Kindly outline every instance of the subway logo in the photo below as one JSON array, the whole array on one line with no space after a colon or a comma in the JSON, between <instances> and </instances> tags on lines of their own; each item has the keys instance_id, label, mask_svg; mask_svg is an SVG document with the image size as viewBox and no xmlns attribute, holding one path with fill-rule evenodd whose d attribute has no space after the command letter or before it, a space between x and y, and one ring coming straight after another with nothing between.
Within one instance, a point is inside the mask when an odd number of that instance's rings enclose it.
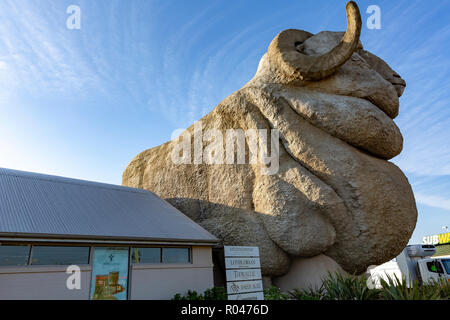
<instances>
[{"instance_id":1,"label":"subway logo","mask_svg":"<svg viewBox=\"0 0 450 320\"><path fill-rule=\"evenodd\" d=\"M424 236L423 239L422 244L437 245L450 243L450 233L444 233L446 234L441 234L428 236Z\"/></svg>"}]
</instances>

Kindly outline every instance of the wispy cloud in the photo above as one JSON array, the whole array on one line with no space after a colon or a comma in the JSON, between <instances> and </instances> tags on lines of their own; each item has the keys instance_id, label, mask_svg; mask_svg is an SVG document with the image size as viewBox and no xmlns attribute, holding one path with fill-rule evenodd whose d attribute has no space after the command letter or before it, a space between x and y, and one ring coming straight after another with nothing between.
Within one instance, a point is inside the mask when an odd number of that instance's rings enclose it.
<instances>
[{"instance_id":1,"label":"wispy cloud","mask_svg":"<svg viewBox=\"0 0 450 320\"><path fill-rule=\"evenodd\" d=\"M33 92L39 92L43 86L46 90L55 91L75 90L88 86L99 86L99 79L95 71L86 66L83 58L78 47L70 37L64 23L67 16L63 6L56 6L52 3L45 3L46 10L39 10L43 3L15 1L2 1L0 5L0 37L2 41L0 48L0 59L3 65L1 76L2 90L16 89L19 85L21 90L26 89Z\"/></svg>"},{"instance_id":2,"label":"wispy cloud","mask_svg":"<svg viewBox=\"0 0 450 320\"><path fill-rule=\"evenodd\" d=\"M393 6L391 2L380 2L383 30L366 31L363 35L365 47L388 61L391 66L406 80L407 86L404 94L400 100L400 114L396 121L404 136L404 151L393 161L409 175L420 176L432 176L437 177L450 175L450 141L449 137L450 119L450 79L448 75L450 68L450 60L448 59L450 38L450 23L447 19L441 23L437 17L443 12L450 10L450 3L438 2L431 6L427 6L425 10L421 2L406 2L402 1Z\"/></svg>"},{"instance_id":3,"label":"wispy cloud","mask_svg":"<svg viewBox=\"0 0 450 320\"><path fill-rule=\"evenodd\" d=\"M450 211L450 199L443 198L439 196L433 196L419 193L415 193L415 197L417 202L425 205Z\"/></svg>"}]
</instances>

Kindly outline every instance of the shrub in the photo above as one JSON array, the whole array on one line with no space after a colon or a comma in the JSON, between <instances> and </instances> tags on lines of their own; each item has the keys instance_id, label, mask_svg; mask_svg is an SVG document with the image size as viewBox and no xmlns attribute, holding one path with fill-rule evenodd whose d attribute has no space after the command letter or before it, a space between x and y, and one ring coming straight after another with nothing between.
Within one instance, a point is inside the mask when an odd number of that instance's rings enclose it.
<instances>
[{"instance_id":1,"label":"shrub","mask_svg":"<svg viewBox=\"0 0 450 320\"><path fill-rule=\"evenodd\" d=\"M412 283L408 288L407 281L404 280L406 279L400 280L395 273L393 277L386 274L387 281L383 278L379 280L382 287L381 292L381 298L385 300L437 300L441 298L440 293L439 286L434 283L424 285L420 285L417 281Z\"/></svg>"},{"instance_id":2,"label":"shrub","mask_svg":"<svg viewBox=\"0 0 450 320\"><path fill-rule=\"evenodd\" d=\"M223 287L214 287L205 291L203 296L204 298L204 300L227 300L228 298L226 289Z\"/></svg>"},{"instance_id":3,"label":"shrub","mask_svg":"<svg viewBox=\"0 0 450 320\"><path fill-rule=\"evenodd\" d=\"M267 300L288 300L290 295L282 293L280 289L278 287L274 286L271 287L266 289L264 289L264 299Z\"/></svg>"},{"instance_id":4,"label":"shrub","mask_svg":"<svg viewBox=\"0 0 450 320\"><path fill-rule=\"evenodd\" d=\"M439 292L440 298L444 300L450 300L450 281L443 279L442 279L435 284L435 285L437 289Z\"/></svg>"},{"instance_id":5,"label":"shrub","mask_svg":"<svg viewBox=\"0 0 450 320\"><path fill-rule=\"evenodd\" d=\"M301 290L293 290L287 294L282 293L280 289L274 286L270 288L264 289L264 296L265 300L286 300L290 299L301 300L441 300L450 300L450 282L444 279L432 282L425 285L421 285L417 282L413 283L408 287L404 279L400 280L396 275L392 276L386 275L384 279L380 278L381 289L369 289L367 285L367 281L364 276L344 276L338 273L333 274L329 273L327 277L323 280L323 285L318 288L312 288ZM174 296L172 300L227 300L227 293L225 288L221 287L213 287L200 294L193 290L188 290L184 296L179 293Z\"/></svg>"},{"instance_id":6,"label":"shrub","mask_svg":"<svg viewBox=\"0 0 450 320\"><path fill-rule=\"evenodd\" d=\"M323 287L324 286L322 286L318 288L314 288L310 287L309 289L305 289L301 290L295 289L289 293L292 299L297 300L323 300L325 296L325 291Z\"/></svg>"},{"instance_id":7,"label":"shrub","mask_svg":"<svg viewBox=\"0 0 450 320\"><path fill-rule=\"evenodd\" d=\"M227 300L227 293L225 288L221 287L212 287L214 288L207 289L203 294L199 294L194 290L188 290L186 294L182 296L179 292L171 299L174 300Z\"/></svg>"},{"instance_id":8,"label":"shrub","mask_svg":"<svg viewBox=\"0 0 450 320\"><path fill-rule=\"evenodd\" d=\"M196 291L192 290L188 290L186 294L184 295L179 294L181 293L177 293L172 300L204 300L202 295L201 294L199 295Z\"/></svg>"},{"instance_id":9,"label":"shrub","mask_svg":"<svg viewBox=\"0 0 450 320\"><path fill-rule=\"evenodd\" d=\"M328 272L328 276L323 280L323 287L325 292L324 299L329 300L363 300L376 299L378 295L378 290L368 288L366 278L363 276L345 276L339 273L332 274Z\"/></svg>"}]
</instances>

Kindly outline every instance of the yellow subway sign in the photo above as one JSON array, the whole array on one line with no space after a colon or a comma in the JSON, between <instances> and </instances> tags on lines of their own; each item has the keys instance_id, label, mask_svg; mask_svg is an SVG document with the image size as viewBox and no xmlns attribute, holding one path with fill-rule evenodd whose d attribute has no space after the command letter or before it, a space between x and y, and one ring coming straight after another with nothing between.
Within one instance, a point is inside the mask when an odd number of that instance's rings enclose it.
<instances>
[{"instance_id":1,"label":"yellow subway sign","mask_svg":"<svg viewBox=\"0 0 450 320\"><path fill-rule=\"evenodd\" d=\"M450 243L450 233L445 233L443 234L434 235L428 236L424 236L423 239L422 243L425 244L437 245L446 244Z\"/></svg>"}]
</instances>

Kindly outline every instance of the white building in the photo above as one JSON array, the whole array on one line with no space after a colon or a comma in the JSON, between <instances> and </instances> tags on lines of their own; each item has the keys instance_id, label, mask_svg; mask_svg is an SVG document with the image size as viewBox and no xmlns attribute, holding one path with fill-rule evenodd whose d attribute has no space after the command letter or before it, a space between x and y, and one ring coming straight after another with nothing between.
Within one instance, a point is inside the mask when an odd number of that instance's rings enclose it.
<instances>
[{"instance_id":1,"label":"white building","mask_svg":"<svg viewBox=\"0 0 450 320\"><path fill-rule=\"evenodd\" d=\"M219 242L216 238L165 201L148 191L119 186L84 181L5 169L0 169L0 299L170 299L177 293L184 293L189 289L201 292L213 286L212 246ZM67 281L72 274L66 272L68 265L77 265L81 273L81 289L68 289Z\"/></svg>"}]
</instances>

